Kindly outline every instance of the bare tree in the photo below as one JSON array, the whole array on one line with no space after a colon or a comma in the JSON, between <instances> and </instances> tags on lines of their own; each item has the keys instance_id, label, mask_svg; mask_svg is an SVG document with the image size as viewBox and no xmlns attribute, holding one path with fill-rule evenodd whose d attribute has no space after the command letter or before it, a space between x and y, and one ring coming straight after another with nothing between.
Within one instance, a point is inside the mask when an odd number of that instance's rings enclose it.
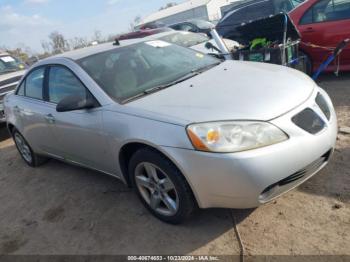
<instances>
[{"instance_id":1,"label":"bare tree","mask_svg":"<svg viewBox=\"0 0 350 262\"><path fill-rule=\"evenodd\" d=\"M67 41L62 34L56 31L53 31L49 36L49 40L50 38L51 42L50 44L52 49L52 53L55 54L61 53L67 51L69 48L68 42Z\"/></svg>"},{"instance_id":2,"label":"bare tree","mask_svg":"<svg viewBox=\"0 0 350 262\"><path fill-rule=\"evenodd\" d=\"M135 26L139 24L140 24L141 20L141 16L139 15L137 15L134 19L129 25L129 31L134 32L132 31L136 31Z\"/></svg>"},{"instance_id":3,"label":"bare tree","mask_svg":"<svg viewBox=\"0 0 350 262\"><path fill-rule=\"evenodd\" d=\"M73 37L75 38L71 39L68 40L70 49L73 49L74 50L86 47L90 44L89 43L87 39L82 37Z\"/></svg>"},{"instance_id":4,"label":"bare tree","mask_svg":"<svg viewBox=\"0 0 350 262\"><path fill-rule=\"evenodd\" d=\"M99 43L103 42L102 32L99 30L95 30L92 38L92 41L95 41Z\"/></svg>"},{"instance_id":5,"label":"bare tree","mask_svg":"<svg viewBox=\"0 0 350 262\"><path fill-rule=\"evenodd\" d=\"M41 45L45 53L51 53L51 49L50 44L48 41L44 40L42 40L41 43Z\"/></svg>"}]
</instances>

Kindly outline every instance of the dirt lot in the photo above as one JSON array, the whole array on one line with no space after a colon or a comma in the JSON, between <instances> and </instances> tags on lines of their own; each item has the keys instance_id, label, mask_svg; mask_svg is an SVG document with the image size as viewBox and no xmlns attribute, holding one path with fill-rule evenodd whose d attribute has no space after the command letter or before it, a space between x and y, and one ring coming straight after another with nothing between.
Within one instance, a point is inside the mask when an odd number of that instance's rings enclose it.
<instances>
[{"instance_id":1,"label":"dirt lot","mask_svg":"<svg viewBox=\"0 0 350 262\"><path fill-rule=\"evenodd\" d=\"M333 160L322 172L297 189L273 202L254 210L202 210L189 222L180 226L170 226L156 220L143 208L132 192L117 180L99 173L53 161L38 169L32 169L26 166L19 156L4 127L1 127L0 135L0 254L182 254L195 254L230 255L239 254L241 250L233 222L237 222L246 255L278 255L301 254L306 255L333 254L350 255L350 134L339 134L338 143ZM350 74L339 78L325 76L319 84L326 89L333 99L338 114L340 127L350 126Z\"/></svg>"}]
</instances>

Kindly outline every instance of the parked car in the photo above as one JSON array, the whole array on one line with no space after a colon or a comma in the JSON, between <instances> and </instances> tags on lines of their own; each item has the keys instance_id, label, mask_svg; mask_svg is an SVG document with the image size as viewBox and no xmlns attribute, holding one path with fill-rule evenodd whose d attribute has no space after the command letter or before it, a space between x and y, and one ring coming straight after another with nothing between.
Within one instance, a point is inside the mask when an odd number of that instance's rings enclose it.
<instances>
[{"instance_id":1,"label":"parked car","mask_svg":"<svg viewBox=\"0 0 350 262\"><path fill-rule=\"evenodd\" d=\"M191 48L197 51L208 54L214 55L216 56L220 54L219 49L214 39L210 39L207 35L198 33L187 32L183 31L174 31L172 32L167 32L154 35L147 38L147 40L157 39L165 41L170 43L179 45L185 47ZM223 40L229 51L233 51L239 47L239 43L235 41L227 39L223 39ZM211 49L206 45L210 42Z\"/></svg>"},{"instance_id":2,"label":"parked car","mask_svg":"<svg viewBox=\"0 0 350 262\"><path fill-rule=\"evenodd\" d=\"M215 28L215 25L212 23L204 20L195 19L191 20L190 20L174 24L168 26L171 28L178 31L186 31L196 33L204 33L208 35L212 29L213 28Z\"/></svg>"},{"instance_id":3,"label":"parked car","mask_svg":"<svg viewBox=\"0 0 350 262\"><path fill-rule=\"evenodd\" d=\"M164 32L174 31L172 29L165 27L161 27L163 28L149 29L140 29L140 30L124 34L117 36L117 38L115 39L122 40L133 39L137 38L141 38L156 34Z\"/></svg>"},{"instance_id":4,"label":"parked car","mask_svg":"<svg viewBox=\"0 0 350 262\"><path fill-rule=\"evenodd\" d=\"M350 38L350 0L309 0L298 7L291 12L290 16L294 22L301 34L302 42L300 46L301 50L306 56L309 62L309 72L315 71L331 52L327 47L335 47L342 41L347 38ZM346 47L340 56L340 65L339 69L345 71L350 71L350 47ZM337 63L332 63L325 71L333 71L337 70ZM320 46L325 48L310 47L308 43Z\"/></svg>"},{"instance_id":5,"label":"parked car","mask_svg":"<svg viewBox=\"0 0 350 262\"><path fill-rule=\"evenodd\" d=\"M91 168L119 178L126 184L133 185L138 196L147 209L158 218L169 223L179 223L185 220L197 206L201 208L251 208L266 203L301 184L321 170L328 162L334 149L337 135L337 118L329 96L308 77L304 74L288 68L269 64L220 60L193 50L159 40L140 40L120 41L119 47L109 43L66 53L40 61L27 73L15 92L5 97L5 107L7 126L24 161L33 167L43 164L49 157Z\"/></svg>"},{"instance_id":6,"label":"parked car","mask_svg":"<svg viewBox=\"0 0 350 262\"><path fill-rule=\"evenodd\" d=\"M3 100L6 94L14 91L19 81L24 74L26 67L24 63L17 58L14 57L8 53L0 51L0 122L4 122L5 120L3 104Z\"/></svg>"},{"instance_id":7,"label":"parked car","mask_svg":"<svg viewBox=\"0 0 350 262\"><path fill-rule=\"evenodd\" d=\"M166 27L166 26L163 22L157 21L153 22L152 22L141 25L135 28L138 29L143 30L150 29L154 29Z\"/></svg>"},{"instance_id":8,"label":"parked car","mask_svg":"<svg viewBox=\"0 0 350 262\"><path fill-rule=\"evenodd\" d=\"M238 32L236 30L237 27L245 23L253 21L262 18L277 14L282 12L287 13L298 5L302 1L284 0L250 0L248 1L240 1L234 4L232 8L228 11L226 13L218 23L216 26L218 33L222 36L226 38L234 40L237 36Z\"/></svg>"}]
</instances>

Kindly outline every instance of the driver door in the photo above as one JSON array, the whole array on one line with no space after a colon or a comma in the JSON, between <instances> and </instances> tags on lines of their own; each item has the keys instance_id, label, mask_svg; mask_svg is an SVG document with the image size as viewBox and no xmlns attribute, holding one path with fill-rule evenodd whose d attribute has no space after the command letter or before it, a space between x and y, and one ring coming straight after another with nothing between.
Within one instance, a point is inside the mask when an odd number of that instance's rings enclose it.
<instances>
[{"instance_id":1,"label":"driver door","mask_svg":"<svg viewBox=\"0 0 350 262\"><path fill-rule=\"evenodd\" d=\"M72 95L79 96L83 98L92 95L79 79L68 68L61 66L51 66L49 70L47 93L47 100L51 105L52 111L46 116L57 141L57 147L55 151L65 160L103 171L106 171L107 165L104 161L106 152L106 141L101 129L102 125L102 111L100 107L87 110L86 109L67 112L56 112L56 105L65 98Z\"/></svg>"}]
</instances>

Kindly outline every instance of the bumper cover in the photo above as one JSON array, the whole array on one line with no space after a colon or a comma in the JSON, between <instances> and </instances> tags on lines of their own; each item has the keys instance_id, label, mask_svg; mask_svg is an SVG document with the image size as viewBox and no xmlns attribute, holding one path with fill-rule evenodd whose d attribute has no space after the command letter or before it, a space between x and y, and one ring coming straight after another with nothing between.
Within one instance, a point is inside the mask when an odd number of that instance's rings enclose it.
<instances>
[{"instance_id":1,"label":"bumper cover","mask_svg":"<svg viewBox=\"0 0 350 262\"><path fill-rule=\"evenodd\" d=\"M289 134L290 139L284 142L270 146L245 152L226 154L208 153L176 148L165 147L161 148L174 162L180 169L188 181L201 208L210 208L214 207L225 208L253 208L265 203L291 190L304 182L320 171L328 162L335 146L338 128L336 115L328 95L322 90L317 90L313 96L304 104L284 115L269 122L271 122ZM326 123L325 128L317 134L313 135L301 129L292 122L292 118L307 107L312 109L322 116ZM331 110L331 117L329 122L315 102L315 98L318 92L322 93L326 98Z\"/></svg>"}]
</instances>

